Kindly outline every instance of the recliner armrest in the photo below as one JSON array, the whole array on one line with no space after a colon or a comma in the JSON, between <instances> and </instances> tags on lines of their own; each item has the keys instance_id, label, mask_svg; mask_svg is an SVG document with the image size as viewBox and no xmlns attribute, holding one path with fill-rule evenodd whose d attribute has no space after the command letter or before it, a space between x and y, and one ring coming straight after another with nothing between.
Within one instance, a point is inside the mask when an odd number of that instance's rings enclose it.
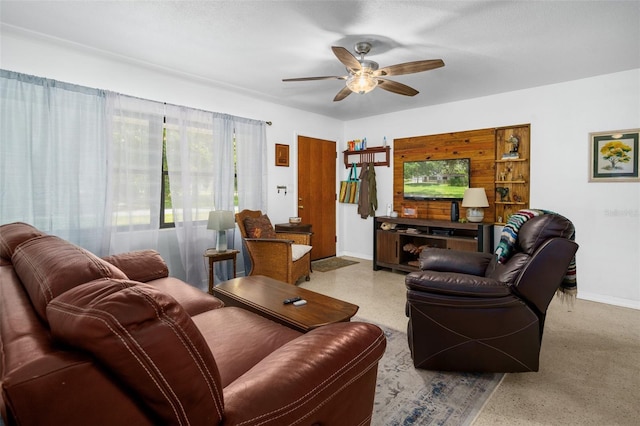
<instances>
[{"instance_id":1,"label":"recliner armrest","mask_svg":"<svg viewBox=\"0 0 640 426\"><path fill-rule=\"evenodd\" d=\"M494 279L486 277L447 272L443 272L427 270L428 271L419 271L408 274L405 279L406 289L421 292L425 292L460 296L483 297L498 297L507 296L511 294L509 285Z\"/></svg>"},{"instance_id":2,"label":"recliner armrest","mask_svg":"<svg viewBox=\"0 0 640 426\"><path fill-rule=\"evenodd\" d=\"M456 250L452 250L437 248L425 248L420 255L420 270L429 270L445 272L454 272L479 276L484 276L487 268L494 255L487 253Z\"/></svg>"}]
</instances>

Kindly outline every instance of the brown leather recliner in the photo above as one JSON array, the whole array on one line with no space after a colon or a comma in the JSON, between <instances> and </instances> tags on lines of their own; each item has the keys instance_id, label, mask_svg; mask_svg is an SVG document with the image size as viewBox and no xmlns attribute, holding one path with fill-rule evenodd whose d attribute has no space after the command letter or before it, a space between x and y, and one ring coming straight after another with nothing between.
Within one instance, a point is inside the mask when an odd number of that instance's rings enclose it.
<instances>
[{"instance_id":1,"label":"brown leather recliner","mask_svg":"<svg viewBox=\"0 0 640 426\"><path fill-rule=\"evenodd\" d=\"M519 231L514 253L505 264L498 263L494 254L427 248L421 253L420 262L421 271L413 272L406 276L408 329L408 341L415 367L433 370L488 372L513 372L538 371L540 350L547 306L560 286L579 245L570 239L574 228L569 220L557 214L547 214L531 218L523 224Z\"/></svg>"}]
</instances>

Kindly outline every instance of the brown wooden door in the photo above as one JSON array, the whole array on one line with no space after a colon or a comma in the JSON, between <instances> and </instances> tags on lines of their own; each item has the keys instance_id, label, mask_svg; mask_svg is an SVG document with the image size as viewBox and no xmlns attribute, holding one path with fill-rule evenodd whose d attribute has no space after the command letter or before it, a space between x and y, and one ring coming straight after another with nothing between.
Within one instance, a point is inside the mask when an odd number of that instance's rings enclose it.
<instances>
[{"instance_id":1,"label":"brown wooden door","mask_svg":"<svg viewBox=\"0 0 640 426\"><path fill-rule=\"evenodd\" d=\"M336 157L336 142L306 137L298 136L298 214L302 219L302 223L311 223L313 233L311 259L314 260L334 256L336 252Z\"/></svg>"}]
</instances>

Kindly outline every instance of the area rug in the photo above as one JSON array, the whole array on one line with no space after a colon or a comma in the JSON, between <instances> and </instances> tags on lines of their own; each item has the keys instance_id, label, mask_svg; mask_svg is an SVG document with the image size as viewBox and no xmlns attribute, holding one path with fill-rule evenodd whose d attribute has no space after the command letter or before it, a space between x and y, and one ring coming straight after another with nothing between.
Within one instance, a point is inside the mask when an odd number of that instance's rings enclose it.
<instances>
[{"instance_id":1,"label":"area rug","mask_svg":"<svg viewBox=\"0 0 640 426\"><path fill-rule=\"evenodd\" d=\"M342 257L332 257L323 259L312 262L312 271L326 272L359 263L358 261L349 260Z\"/></svg>"},{"instance_id":2,"label":"area rug","mask_svg":"<svg viewBox=\"0 0 640 426\"><path fill-rule=\"evenodd\" d=\"M379 363L378 376L372 421L372 426L441 425L454 426L471 424L505 375L501 373L471 373L443 372L414 369L405 333L389 329L381 326L387 338L387 348L383 357Z\"/></svg>"}]
</instances>

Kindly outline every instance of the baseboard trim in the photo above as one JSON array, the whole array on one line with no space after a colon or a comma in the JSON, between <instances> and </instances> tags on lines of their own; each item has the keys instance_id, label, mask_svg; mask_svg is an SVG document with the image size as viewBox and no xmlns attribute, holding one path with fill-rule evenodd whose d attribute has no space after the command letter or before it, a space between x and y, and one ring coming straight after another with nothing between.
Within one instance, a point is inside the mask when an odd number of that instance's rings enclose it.
<instances>
[{"instance_id":1,"label":"baseboard trim","mask_svg":"<svg viewBox=\"0 0 640 426\"><path fill-rule=\"evenodd\" d=\"M640 301L620 298L591 293L585 292L581 292L578 288L578 299L580 299L613 305L623 307L640 310Z\"/></svg>"}]
</instances>

